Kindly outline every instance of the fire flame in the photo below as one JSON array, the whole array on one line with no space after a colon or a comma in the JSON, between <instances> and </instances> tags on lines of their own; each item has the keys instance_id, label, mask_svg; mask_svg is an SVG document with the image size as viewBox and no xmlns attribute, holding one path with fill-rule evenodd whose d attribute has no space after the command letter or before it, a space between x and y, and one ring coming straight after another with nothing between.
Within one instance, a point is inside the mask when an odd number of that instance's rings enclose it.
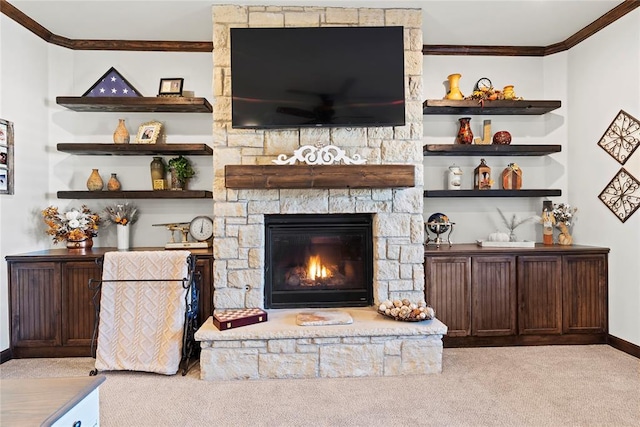
<instances>
[{"instance_id":1,"label":"fire flame","mask_svg":"<svg viewBox=\"0 0 640 427\"><path fill-rule=\"evenodd\" d=\"M323 265L319 255L309 257L308 268L308 278L315 280L319 278L326 278L331 276L327 268Z\"/></svg>"}]
</instances>

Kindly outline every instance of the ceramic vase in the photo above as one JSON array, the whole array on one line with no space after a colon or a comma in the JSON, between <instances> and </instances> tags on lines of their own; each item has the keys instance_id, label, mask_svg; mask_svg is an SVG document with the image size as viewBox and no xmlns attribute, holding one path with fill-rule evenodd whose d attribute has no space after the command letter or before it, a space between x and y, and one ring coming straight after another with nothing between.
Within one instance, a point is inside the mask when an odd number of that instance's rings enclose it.
<instances>
[{"instance_id":1,"label":"ceramic vase","mask_svg":"<svg viewBox=\"0 0 640 427\"><path fill-rule=\"evenodd\" d=\"M164 162L162 157L154 157L150 165L150 169L152 186L153 190L165 190L165 182L166 170Z\"/></svg>"},{"instance_id":2,"label":"ceramic vase","mask_svg":"<svg viewBox=\"0 0 640 427\"><path fill-rule=\"evenodd\" d=\"M108 191L117 191L121 190L121 184L117 178L116 173L112 173L110 178L107 183L107 187Z\"/></svg>"},{"instance_id":3,"label":"ceramic vase","mask_svg":"<svg viewBox=\"0 0 640 427\"><path fill-rule=\"evenodd\" d=\"M103 187L104 187L104 183L98 171L98 169L93 169L87 181L86 185L89 191L102 191Z\"/></svg>"},{"instance_id":4,"label":"ceramic vase","mask_svg":"<svg viewBox=\"0 0 640 427\"><path fill-rule=\"evenodd\" d=\"M459 79L461 78L461 74L457 74L452 74L447 77L449 85L449 90L445 96L445 99L454 100L460 100L465 99L459 88Z\"/></svg>"},{"instance_id":5,"label":"ceramic vase","mask_svg":"<svg viewBox=\"0 0 640 427\"><path fill-rule=\"evenodd\" d=\"M459 190L461 187L463 170L458 166L454 164L448 168L447 179L447 189L452 190Z\"/></svg>"},{"instance_id":6,"label":"ceramic vase","mask_svg":"<svg viewBox=\"0 0 640 427\"><path fill-rule=\"evenodd\" d=\"M113 139L115 144L125 144L130 142L130 135L125 125L125 119L119 119L119 122L113 135Z\"/></svg>"},{"instance_id":7,"label":"ceramic vase","mask_svg":"<svg viewBox=\"0 0 640 427\"><path fill-rule=\"evenodd\" d=\"M116 225L117 235L117 250L128 250L130 246L129 247L130 231L130 227L126 225L121 225Z\"/></svg>"},{"instance_id":8,"label":"ceramic vase","mask_svg":"<svg viewBox=\"0 0 640 427\"><path fill-rule=\"evenodd\" d=\"M88 237L88 238L80 240L67 240L66 245L67 249L88 249L92 248L93 244L93 242L92 237Z\"/></svg>"},{"instance_id":9,"label":"ceramic vase","mask_svg":"<svg viewBox=\"0 0 640 427\"><path fill-rule=\"evenodd\" d=\"M460 144L473 144L473 134L471 130L470 123L471 117L464 117L459 119L460 127L457 136L456 142Z\"/></svg>"}]
</instances>

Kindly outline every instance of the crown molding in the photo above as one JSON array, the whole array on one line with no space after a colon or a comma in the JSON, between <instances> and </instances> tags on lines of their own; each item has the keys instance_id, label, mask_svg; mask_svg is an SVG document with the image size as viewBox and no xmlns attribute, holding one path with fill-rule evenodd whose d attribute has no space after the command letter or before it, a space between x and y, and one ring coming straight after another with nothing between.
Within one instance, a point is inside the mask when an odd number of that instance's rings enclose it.
<instances>
[{"instance_id":1,"label":"crown molding","mask_svg":"<svg viewBox=\"0 0 640 427\"><path fill-rule=\"evenodd\" d=\"M147 51L198 52L213 52L213 43L206 41L158 41L136 40L101 40L71 39L54 34L5 0L0 0L1 12L49 43L75 50ZM499 56L545 56L568 50L587 38L634 10L640 6L640 0L626 0L609 11L565 40L548 46L496 46L452 45L423 45L422 55Z\"/></svg>"}]
</instances>

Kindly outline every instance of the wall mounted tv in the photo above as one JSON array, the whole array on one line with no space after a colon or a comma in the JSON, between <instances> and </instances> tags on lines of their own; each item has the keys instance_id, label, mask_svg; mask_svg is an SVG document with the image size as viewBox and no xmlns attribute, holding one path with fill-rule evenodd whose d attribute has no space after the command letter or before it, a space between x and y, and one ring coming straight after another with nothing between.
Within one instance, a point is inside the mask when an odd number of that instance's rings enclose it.
<instances>
[{"instance_id":1,"label":"wall mounted tv","mask_svg":"<svg viewBox=\"0 0 640 427\"><path fill-rule=\"evenodd\" d=\"M404 63L403 27L326 27L322 28L231 28L232 127L262 129L277 128L322 127L397 126L405 124Z\"/></svg>"}]
</instances>

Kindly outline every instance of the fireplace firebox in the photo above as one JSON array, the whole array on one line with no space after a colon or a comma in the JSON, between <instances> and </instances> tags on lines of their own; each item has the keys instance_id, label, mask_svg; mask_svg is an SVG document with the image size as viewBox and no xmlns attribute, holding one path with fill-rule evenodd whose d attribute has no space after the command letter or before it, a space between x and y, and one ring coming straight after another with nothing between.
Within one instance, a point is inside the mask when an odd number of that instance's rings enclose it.
<instances>
[{"instance_id":1,"label":"fireplace firebox","mask_svg":"<svg viewBox=\"0 0 640 427\"><path fill-rule=\"evenodd\" d=\"M373 259L372 218L370 214L310 215L265 215L265 308L340 307L369 306L373 304Z\"/></svg>"}]
</instances>

